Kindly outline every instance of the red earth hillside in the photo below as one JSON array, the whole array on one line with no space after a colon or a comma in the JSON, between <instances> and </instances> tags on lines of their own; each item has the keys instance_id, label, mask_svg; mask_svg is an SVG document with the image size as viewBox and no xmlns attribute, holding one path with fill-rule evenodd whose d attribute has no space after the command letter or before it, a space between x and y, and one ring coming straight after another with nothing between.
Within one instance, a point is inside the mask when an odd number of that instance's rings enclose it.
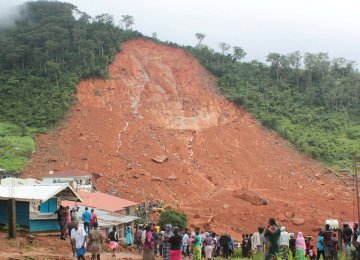
<instances>
[{"instance_id":1,"label":"red earth hillside","mask_svg":"<svg viewBox=\"0 0 360 260\"><path fill-rule=\"evenodd\" d=\"M145 199L162 199L168 201L177 201L190 219L191 226L209 227L216 231L227 231L236 237L243 233L253 231L261 224L266 224L268 217L274 217L289 230L310 232L324 223L327 218L349 220L355 218L351 188L322 166L298 152L279 136L265 129L245 111L225 99L216 92L216 78L207 71L187 51L140 39L129 41L123 45L123 50L109 67L110 79L83 80L78 86L77 101L63 126L49 134L38 136L36 140L37 148L31 163L24 171L27 176L40 177L52 170L61 170L67 168L76 168L103 174L99 187L104 191L117 190L122 197L138 201Z\"/></svg>"}]
</instances>

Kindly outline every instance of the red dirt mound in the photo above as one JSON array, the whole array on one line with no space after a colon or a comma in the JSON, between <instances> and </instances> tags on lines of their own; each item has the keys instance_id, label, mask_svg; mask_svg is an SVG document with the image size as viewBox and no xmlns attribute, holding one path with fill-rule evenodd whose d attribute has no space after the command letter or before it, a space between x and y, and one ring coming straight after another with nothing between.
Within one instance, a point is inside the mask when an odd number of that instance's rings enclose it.
<instances>
[{"instance_id":1,"label":"red dirt mound","mask_svg":"<svg viewBox=\"0 0 360 260\"><path fill-rule=\"evenodd\" d=\"M37 136L37 149L30 164L25 171L27 176L38 177L48 174L49 170L61 170L65 168L77 168L103 174L99 184L102 190L117 190L122 197L139 201L143 199L142 188L143 182L145 198L162 199L169 201L178 201L182 209L189 215L191 224L210 227L217 231L227 230L237 238L241 233L254 231L260 224L266 224L268 217L276 217L279 223L288 226L287 230L309 232L323 223L325 218L350 219L354 217L352 203L351 189L319 164L300 154L277 135L265 129L245 111L232 104L216 93L216 79L189 54L183 50L143 40L133 40L123 45L123 50L109 67L110 79L84 80L78 85L77 100L66 123L52 134ZM247 189L268 201L268 205L255 205L245 200L234 197L234 192ZM305 224L299 227L291 221L294 217L303 219Z\"/></svg>"}]
</instances>

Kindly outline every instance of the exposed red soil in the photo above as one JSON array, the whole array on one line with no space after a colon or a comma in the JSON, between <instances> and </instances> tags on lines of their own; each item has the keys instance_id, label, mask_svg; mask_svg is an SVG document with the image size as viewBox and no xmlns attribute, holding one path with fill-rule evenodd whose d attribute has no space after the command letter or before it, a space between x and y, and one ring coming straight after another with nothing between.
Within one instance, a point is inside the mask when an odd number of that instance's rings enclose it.
<instances>
[{"instance_id":1,"label":"exposed red soil","mask_svg":"<svg viewBox=\"0 0 360 260\"><path fill-rule=\"evenodd\" d=\"M16 239L8 239L6 233L0 231L0 259L13 259L11 260L20 259L30 259L41 260L45 259L60 260L66 260L77 259L73 256L69 239L65 241L59 239L60 234L38 234L29 236L24 233L18 233ZM116 252L116 257L112 257L112 255L107 248L108 244L104 243L101 255L101 259L141 259L141 256L135 248L125 248L124 246L120 246ZM91 253L86 253L86 259L90 259Z\"/></svg>"},{"instance_id":2,"label":"exposed red soil","mask_svg":"<svg viewBox=\"0 0 360 260\"><path fill-rule=\"evenodd\" d=\"M25 171L26 175L36 177L48 174L48 170L61 170L67 168L77 168L103 174L99 186L104 191L116 189L123 198L139 201L152 198L178 202L189 217L192 225L210 226L215 231L227 231L236 237L243 233L254 231L260 224L264 225L269 217L276 217L279 223L287 226L289 230L308 232L323 225L325 219L349 220L355 218L351 188L321 165L299 153L280 137L264 128L248 113L216 93L216 78L207 71L189 54L183 50L144 40L133 40L123 45L123 50L109 67L110 78L106 80L99 79L82 81L78 86L77 100L64 126L50 134L38 136L36 140L37 148L32 161ZM238 197L255 196L254 201L266 200L269 204L251 203ZM306 222L301 226L294 226L291 219L294 214ZM241 196L247 189L251 191L249 195ZM144 183L144 195L141 191ZM164 162L154 162L160 159Z\"/></svg>"}]
</instances>

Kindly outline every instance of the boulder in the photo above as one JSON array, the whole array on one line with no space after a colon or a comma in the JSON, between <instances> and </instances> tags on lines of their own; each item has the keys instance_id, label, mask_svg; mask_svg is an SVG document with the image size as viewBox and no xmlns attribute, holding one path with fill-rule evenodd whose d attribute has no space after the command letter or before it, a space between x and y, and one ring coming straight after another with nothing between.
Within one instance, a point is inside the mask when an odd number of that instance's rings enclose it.
<instances>
[{"instance_id":1,"label":"boulder","mask_svg":"<svg viewBox=\"0 0 360 260\"><path fill-rule=\"evenodd\" d=\"M167 179L169 180L176 181L178 178L176 176L170 175L172 176L168 176Z\"/></svg>"},{"instance_id":2,"label":"boulder","mask_svg":"<svg viewBox=\"0 0 360 260\"><path fill-rule=\"evenodd\" d=\"M260 195L253 191L249 190L241 190L239 191L234 191L233 193L233 197L239 199L249 202L253 205L259 205L257 206L264 205L268 205L268 201L266 198L262 198Z\"/></svg>"},{"instance_id":3,"label":"boulder","mask_svg":"<svg viewBox=\"0 0 360 260\"><path fill-rule=\"evenodd\" d=\"M151 181L160 182L162 182L162 178L155 176L151 178Z\"/></svg>"},{"instance_id":4,"label":"boulder","mask_svg":"<svg viewBox=\"0 0 360 260\"><path fill-rule=\"evenodd\" d=\"M292 212L286 212L285 215L285 217L289 219L290 218L292 218L296 215Z\"/></svg>"},{"instance_id":5,"label":"boulder","mask_svg":"<svg viewBox=\"0 0 360 260\"><path fill-rule=\"evenodd\" d=\"M168 160L168 156L164 154L162 155L157 155L151 158L151 160L157 163L162 163L167 161Z\"/></svg>"},{"instance_id":6,"label":"boulder","mask_svg":"<svg viewBox=\"0 0 360 260\"><path fill-rule=\"evenodd\" d=\"M296 226L300 226L305 224L305 220L303 218L299 217L294 217L292 220L292 224Z\"/></svg>"}]
</instances>

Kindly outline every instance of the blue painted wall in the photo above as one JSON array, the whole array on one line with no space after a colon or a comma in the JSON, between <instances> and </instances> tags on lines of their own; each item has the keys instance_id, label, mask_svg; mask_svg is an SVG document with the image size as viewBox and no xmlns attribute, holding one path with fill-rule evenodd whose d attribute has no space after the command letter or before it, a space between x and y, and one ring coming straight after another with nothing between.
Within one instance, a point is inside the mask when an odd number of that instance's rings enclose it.
<instances>
[{"instance_id":1,"label":"blue painted wall","mask_svg":"<svg viewBox=\"0 0 360 260\"><path fill-rule=\"evenodd\" d=\"M40 205L40 212L43 213L54 213L57 209L57 198L50 198L50 199L46 201L41 204Z\"/></svg>"},{"instance_id":2,"label":"blue painted wall","mask_svg":"<svg viewBox=\"0 0 360 260\"><path fill-rule=\"evenodd\" d=\"M55 231L59 231L60 229L57 219L45 219L41 220L30 220L30 224L29 231L32 232L44 232Z\"/></svg>"},{"instance_id":3,"label":"blue painted wall","mask_svg":"<svg viewBox=\"0 0 360 260\"><path fill-rule=\"evenodd\" d=\"M26 202L16 201L16 220L18 225L29 227L29 202ZM8 224L8 209L7 200L0 200L0 224Z\"/></svg>"}]
</instances>

